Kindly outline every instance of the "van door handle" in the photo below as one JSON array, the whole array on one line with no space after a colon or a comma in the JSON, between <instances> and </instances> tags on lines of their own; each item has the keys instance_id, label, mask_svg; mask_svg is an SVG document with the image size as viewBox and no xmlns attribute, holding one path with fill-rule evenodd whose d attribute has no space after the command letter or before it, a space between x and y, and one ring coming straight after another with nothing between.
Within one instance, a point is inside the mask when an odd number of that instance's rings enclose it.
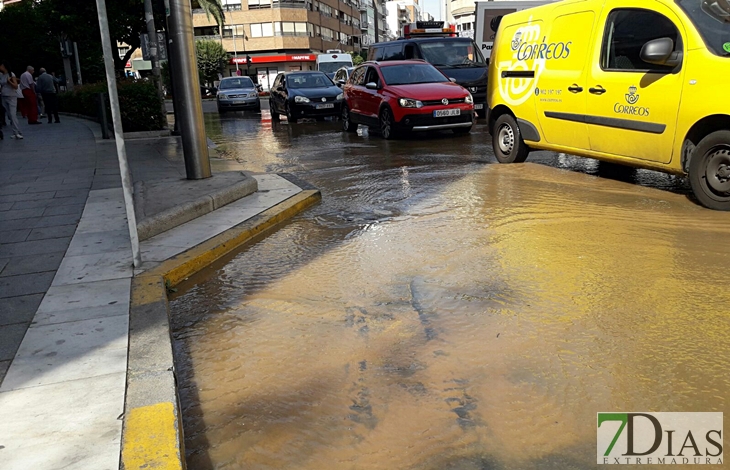
<instances>
[{"instance_id":1,"label":"van door handle","mask_svg":"<svg viewBox=\"0 0 730 470\"><path fill-rule=\"evenodd\" d=\"M568 87L568 91L572 92L573 93L579 93L583 91L583 87L578 86L577 84L573 84L572 86Z\"/></svg>"},{"instance_id":2,"label":"van door handle","mask_svg":"<svg viewBox=\"0 0 730 470\"><path fill-rule=\"evenodd\" d=\"M603 86L597 85L598 86L589 88L589 92L593 94L597 94L600 95L606 92L607 90L602 87Z\"/></svg>"}]
</instances>

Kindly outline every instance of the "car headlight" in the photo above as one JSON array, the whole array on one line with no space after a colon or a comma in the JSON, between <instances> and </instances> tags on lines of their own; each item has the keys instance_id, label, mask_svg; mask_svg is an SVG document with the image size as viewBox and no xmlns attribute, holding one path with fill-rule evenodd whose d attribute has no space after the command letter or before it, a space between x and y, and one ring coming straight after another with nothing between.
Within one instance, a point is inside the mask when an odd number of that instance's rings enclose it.
<instances>
[{"instance_id":1,"label":"car headlight","mask_svg":"<svg viewBox=\"0 0 730 470\"><path fill-rule=\"evenodd\" d=\"M223 94L219 94L217 95L219 99L223 100L227 100L228 99L227 95Z\"/></svg>"},{"instance_id":2,"label":"car headlight","mask_svg":"<svg viewBox=\"0 0 730 470\"><path fill-rule=\"evenodd\" d=\"M294 100L296 104L297 103L309 103L310 101L310 99L306 97L302 96L295 96Z\"/></svg>"},{"instance_id":3,"label":"car headlight","mask_svg":"<svg viewBox=\"0 0 730 470\"><path fill-rule=\"evenodd\" d=\"M413 99L404 98L400 98L399 100L399 104L401 107L410 108L419 108L423 107L423 103L421 101Z\"/></svg>"},{"instance_id":4,"label":"car headlight","mask_svg":"<svg viewBox=\"0 0 730 470\"><path fill-rule=\"evenodd\" d=\"M473 104L474 102L473 98L471 94L467 94L469 95L465 98L465 103L469 104Z\"/></svg>"},{"instance_id":5,"label":"car headlight","mask_svg":"<svg viewBox=\"0 0 730 470\"><path fill-rule=\"evenodd\" d=\"M340 101L344 99L344 93L341 93L337 95L336 100Z\"/></svg>"}]
</instances>

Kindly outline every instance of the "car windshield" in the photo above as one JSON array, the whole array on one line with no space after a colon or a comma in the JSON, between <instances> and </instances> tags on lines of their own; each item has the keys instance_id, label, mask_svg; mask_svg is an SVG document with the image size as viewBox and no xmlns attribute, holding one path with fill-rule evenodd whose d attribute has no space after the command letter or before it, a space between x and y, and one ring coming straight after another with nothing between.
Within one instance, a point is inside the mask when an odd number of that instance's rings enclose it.
<instances>
[{"instance_id":1,"label":"car windshield","mask_svg":"<svg viewBox=\"0 0 730 470\"><path fill-rule=\"evenodd\" d=\"M447 67L485 67L486 64L483 57L471 38L444 38L443 40L437 41L424 41L419 44L425 60L430 63L436 66Z\"/></svg>"},{"instance_id":2,"label":"car windshield","mask_svg":"<svg viewBox=\"0 0 730 470\"><path fill-rule=\"evenodd\" d=\"M220 90L233 89L251 89L255 87L252 81L249 77L239 77L241 78L226 79L222 80L219 87Z\"/></svg>"},{"instance_id":3,"label":"car windshield","mask_svg":"<svg viewBox=\"0 0 730 470\"><path fill-rule=\"evenodd\" d=\"M342 67L351 66L351 62L347 61L340 61L336 62L320 62L318 67L320 72L329 73L333 73Z\"/></svg>"},{"instance_id":4,"label":"car windshield","mask_svg":"<svg viewBox=\"0 0 730 470\"><path fill-rule=\"evenodd\" d=\"M323 73L311 73L307 74L291 74L286 78L287 86L292 89L303 88L320 88L334 86L333 82Z\"/></svg>"},{"instance_id":5,"label":"car windshield","mask_svg":"<svg viewBox=\"0 0 730 470\"><path fill-rule=\"evenodd\" d=\"M423 63L424 64L414 64L392 65L381 67L381 71L386 84L391 85L398 85L445 82L449 81L442 73L431 65Z\"/></svg>"},{"instance_id":6,"label":"car windshield","mask_svg":"<svg viewBox=\"0 0 730 470\"><path fill-rule=\"evenodd\" d=\"M730 57L730 2L727 0L677 0L677 4L683 9L692 21L703 38L705 43L710 50L717 55Z\"/></svg>"}]
</instances>

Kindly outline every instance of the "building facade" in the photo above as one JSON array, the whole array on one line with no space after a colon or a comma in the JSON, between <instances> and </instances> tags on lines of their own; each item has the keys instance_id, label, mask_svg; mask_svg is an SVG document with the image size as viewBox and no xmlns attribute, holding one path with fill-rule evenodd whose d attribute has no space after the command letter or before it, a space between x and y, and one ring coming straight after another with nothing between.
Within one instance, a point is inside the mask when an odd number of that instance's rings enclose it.
<instances>
[{"instance_id":1,"label":"building facade","mask_svg":"<svg viewBox=\"0 0 730 470\"><path fill-rule=\"evenodd\" d=\"M387 22L391 34L391 38L395 38L401 35L402 27L407 24L428 19L424 15L425 12L422 10L418 0L390 0L386 2L387 16Z\"/></svg>"},{"instance_id":2,"label":"building facade","mask_svg":"<svg viewBox=\"0 0 730 470\"><path fill-rule=\"evenodd\" d=\"M212 17L208 17L203 11L194 11L193 21L195 39L209 39L220 41L231 57L224 76L240 73L250 76L267 91L280 71L314 70L317 53L332 49L338 49L344 52L360 51L361 47L361 16L358 0L223 0L226 24L221 32Z\"/></svg>"}]
</instances>

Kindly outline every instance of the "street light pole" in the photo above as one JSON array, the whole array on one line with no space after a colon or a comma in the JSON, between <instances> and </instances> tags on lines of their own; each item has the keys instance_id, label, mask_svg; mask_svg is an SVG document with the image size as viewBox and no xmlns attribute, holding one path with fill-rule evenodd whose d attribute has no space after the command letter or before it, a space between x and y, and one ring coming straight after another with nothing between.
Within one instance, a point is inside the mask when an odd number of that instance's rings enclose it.
<instances>
[{"instance_id":1,"label":"street light pole","mask_svg":"<svg viewBox=\"0 0 730 470\"><path fill-rule=\"evenodd\" d=\"M96 0L103 52L105 69L108 87L119 166L131 245L134 267L139 267L141 263L141 258L134 205L131 173L128 164L122 126L112 48L110 37L105 0Z\"/></svg>"},{"instance_id":2,"label":"street light pole","mask_svg":"<svg viewBox=\"0 0 730 470\"><path fill-rule=\"evenodd\" d=\"M170 36L170 44L174 59L171 64L171 71L177 80L175 90L176 110L179 114L175 117L180 120L180 131L182 140L187 179L202 179L212 177L204 124L200 86L193 36L192 12L190 0L169 0L170 14L168 23Z\"/></svg>"}]
</instances>

